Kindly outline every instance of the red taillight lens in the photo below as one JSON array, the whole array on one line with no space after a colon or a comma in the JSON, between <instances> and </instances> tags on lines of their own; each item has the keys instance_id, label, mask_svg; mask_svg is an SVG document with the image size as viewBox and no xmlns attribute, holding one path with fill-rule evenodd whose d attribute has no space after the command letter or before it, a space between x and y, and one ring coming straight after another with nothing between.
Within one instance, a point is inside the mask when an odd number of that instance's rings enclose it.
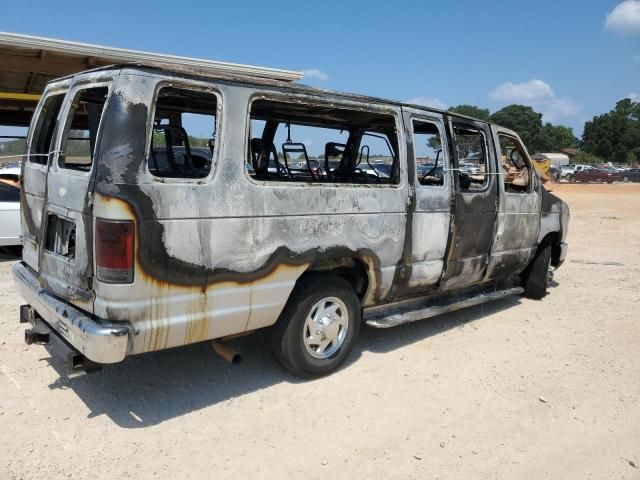
<instances>
[{"instance_id":1,"label":"red taillight lens","mask_svg":"<svg viewBox=\"0 0 640 480\"><path fill-rule=\"evenodd\" d=\"M106 283L133 283L134 261L134 223L130 221L96 219L95 228L95 246L97 279Z\"/></svg>"}]
</instances>

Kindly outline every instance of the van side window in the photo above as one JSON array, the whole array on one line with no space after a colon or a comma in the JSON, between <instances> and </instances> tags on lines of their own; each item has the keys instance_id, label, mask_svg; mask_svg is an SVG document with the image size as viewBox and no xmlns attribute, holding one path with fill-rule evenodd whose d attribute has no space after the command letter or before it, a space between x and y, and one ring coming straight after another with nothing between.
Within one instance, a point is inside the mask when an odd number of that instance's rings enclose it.
<instances>
[{"instance_id":1,"label":"van side window","mask_svg":"<svg viewBox=\"0 0 640 480\"><path fill-rule=\"evenodd\" d=\"M416 170L417 177L419 184L429 186L439 186L444 184L444 162L442 146L442 139L438 127L435 123L421 120L413 120L413 141Z\"/></svg>"},{"instance_id":2,"label":"van side window","mask_svg":"<svg viewBox=\"0 0 640 480\"><path fill-rule=\"evenodd\" d=\"M393 150L386 136L378 134L374 132L365 132L361 139L358 157L358 164L361 170L370 175L376 176L376 180L387 183L393 174L394 158Z\"/></svg>"},{"instance_id":3,"label":"van side window","mask_svg":"<svg viewBox=\"0 0 640 480\"><path fill-rule=\"evenodd\" d=\"M514 137L508 136L503 134L499 134L500 151L501 151L500 161L503 175L502 175L504 187L506 192L515 193L527 193L531 174L531 167L523 147Z\"/></svg>"},{"instance_id":4,"label":"van side window","mask_svg":"<svg viewBox=\"0 0 640 480\"><path fill-rule=\"evenodd\" d=\"M215 149L215 137L218 99L214 93L168 87L164 87L159 90L156 101L150 150L147 160L148 168L151 174L158 177L195 179L207 177L211 170L212 160Z\"/></svg>"},{"instance_id":5,"label":"van side window","mask_svg":"<svg viewBox=\"0 0 640 480\"><path fill-rule=\"evenodd\" d=\"M252 103L250 115L251 122L248 146L247 170L253 179L264 181L345 183L356 184L397 184L399 180L398 148L394 115L266 100L257 100Z\"/></svg>"},{"instance_id":6,"label":"van side window","mask_svg":"<svg viewBox=\"0 0 640 480\"><path fill-rule=\"evenodd\" d=\"M51 150L51 143L57 120L65 94L62 93L48 96L45 100L34 127L34 131L29 149L30 156L28 161L44 165L48 163L48 156Z\"/></svg>"},{"instance_id":7,"label":"van side window","mask_svg":"<svg viewBox=\"0 0 640 480\"><path fill-rule=\"evenodd\" d=\"M92 166L98 128L108 93L108 87L97 87L80 90L76 95L71 107L60 148L59 167L88 172Z\"/></svg>"},{"instance_id":8,"label":"van side window","mask_svg":"<svg viewBox=\"0 0 640 480\"><path fill-rule=\"evenodd\" d=\"M487 166L487 156L486 141L484 133L480 130L465 126L454 124L454 141L457 152L460 187L462 191L466 191L483 190L488 184Z\"/></svg>"}]
</instances>

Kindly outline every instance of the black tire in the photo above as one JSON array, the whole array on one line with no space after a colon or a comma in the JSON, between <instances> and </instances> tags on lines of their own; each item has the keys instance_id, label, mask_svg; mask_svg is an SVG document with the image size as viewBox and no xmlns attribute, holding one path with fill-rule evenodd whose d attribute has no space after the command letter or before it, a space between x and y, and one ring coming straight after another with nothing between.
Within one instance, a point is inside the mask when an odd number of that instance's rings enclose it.
<instances>
[{"instance_id":1,"label":"black tire","mask_svg":"<svg viewBox=\"0 0 640 480\"><path fill-rule=\"evenodd\" d=\"M622 181L626 183L629 182L630 178L628 176L624 176L622 180Z\"/></svg>"},{"instance_id":2,"label":"black tire","mask_svg":"<svg viewBox=\"0 0 640 480\"><path fill-rule=\"evenodd\" d=\"M522 275L522 286L524 289L523 295L527 298L534 299L542 299L546 294L548 283L551 258L551 245L546 245L540 247L533 260L525 270Z\"/></svg>"},{"instance_id":3,"label":"black tire","mask_svg":"<svg viewBox=\"0 0 640 480\"><path fill-rule=\"evenodd\" d=\"M566 176L566 178L567 182L572 183L576 182L575 181L575 176L570 174Z\"/></svg>"},{"instance_id":4,"label":"black tire","mask_svg":"<svg viewBox=\"0 0 640 480\"><path fill-rule=\"evenodd\" d=\"M329 374L338 368L350 353L359 333L361 321L361 307L360 302L351 285L344 278L331 274L320 274L312 273L303 277L295 287L276 325L272 328L271 337L272 352L280 364L293 375L304 378L314 378ZM306 321L317 303L329 298L336 298L342 302L346 308L347 320L348 327L343 340L335 352L327 358L314 358L309 352L305 340L307 334ZM345 312L339 307L343 317Z\"/></svg>"}]
</instances>

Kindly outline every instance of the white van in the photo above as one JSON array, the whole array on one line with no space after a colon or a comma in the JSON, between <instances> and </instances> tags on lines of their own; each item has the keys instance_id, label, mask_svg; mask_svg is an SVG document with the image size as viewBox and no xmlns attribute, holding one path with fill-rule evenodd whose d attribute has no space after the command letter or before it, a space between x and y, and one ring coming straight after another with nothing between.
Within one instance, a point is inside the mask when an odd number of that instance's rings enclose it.
<instances>
[{"instance_id":1,"label":"white van","mask_svg":"<svg viewBox=\"0 0 640 480\"><path fill-rule=\"evenodd\" d=\"M27 343L48 343L67 358L71 374L122 360L130 356L269 328L275 357L292 373L308 377L326 374L338 367L353 348L362 322L384 328L518 293L541 299L545 294L550 266L559 267L565 259L568 206L542 188L525 148L516 133L496 125L421 106L323 90L273 80L239 76L206 76L141 66L104 67L49 83L37 108L28 137L28 155L23 165L22 224L24 239L23 259L12 271L27 304L21 308L21 321L33 324L26 334Z\"/></svg>"}]
</instances>

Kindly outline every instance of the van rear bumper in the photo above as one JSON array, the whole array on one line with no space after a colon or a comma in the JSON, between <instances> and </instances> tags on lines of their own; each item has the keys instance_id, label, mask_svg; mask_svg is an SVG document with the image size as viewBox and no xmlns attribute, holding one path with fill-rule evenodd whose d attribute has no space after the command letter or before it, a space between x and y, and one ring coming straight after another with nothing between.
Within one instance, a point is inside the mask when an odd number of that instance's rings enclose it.
<instances>
[{"instance_id":1,"label":"van rear bumper","mask_svg":"<svg viewBox=\"0 0 640 480\"><path fill-rule=\"evenodd\" d=\"M23 298L28 302L32 309L48 326L81 354L93 362L102 364L115 363L122 361L127 354L129 342L130 326L125 324L116 324L99 321L86 312L59 299L46 290L40 287L36 274L27 266L20 261L13 266L12 271L15 282Z\"/></svg>"}]
</instances>

